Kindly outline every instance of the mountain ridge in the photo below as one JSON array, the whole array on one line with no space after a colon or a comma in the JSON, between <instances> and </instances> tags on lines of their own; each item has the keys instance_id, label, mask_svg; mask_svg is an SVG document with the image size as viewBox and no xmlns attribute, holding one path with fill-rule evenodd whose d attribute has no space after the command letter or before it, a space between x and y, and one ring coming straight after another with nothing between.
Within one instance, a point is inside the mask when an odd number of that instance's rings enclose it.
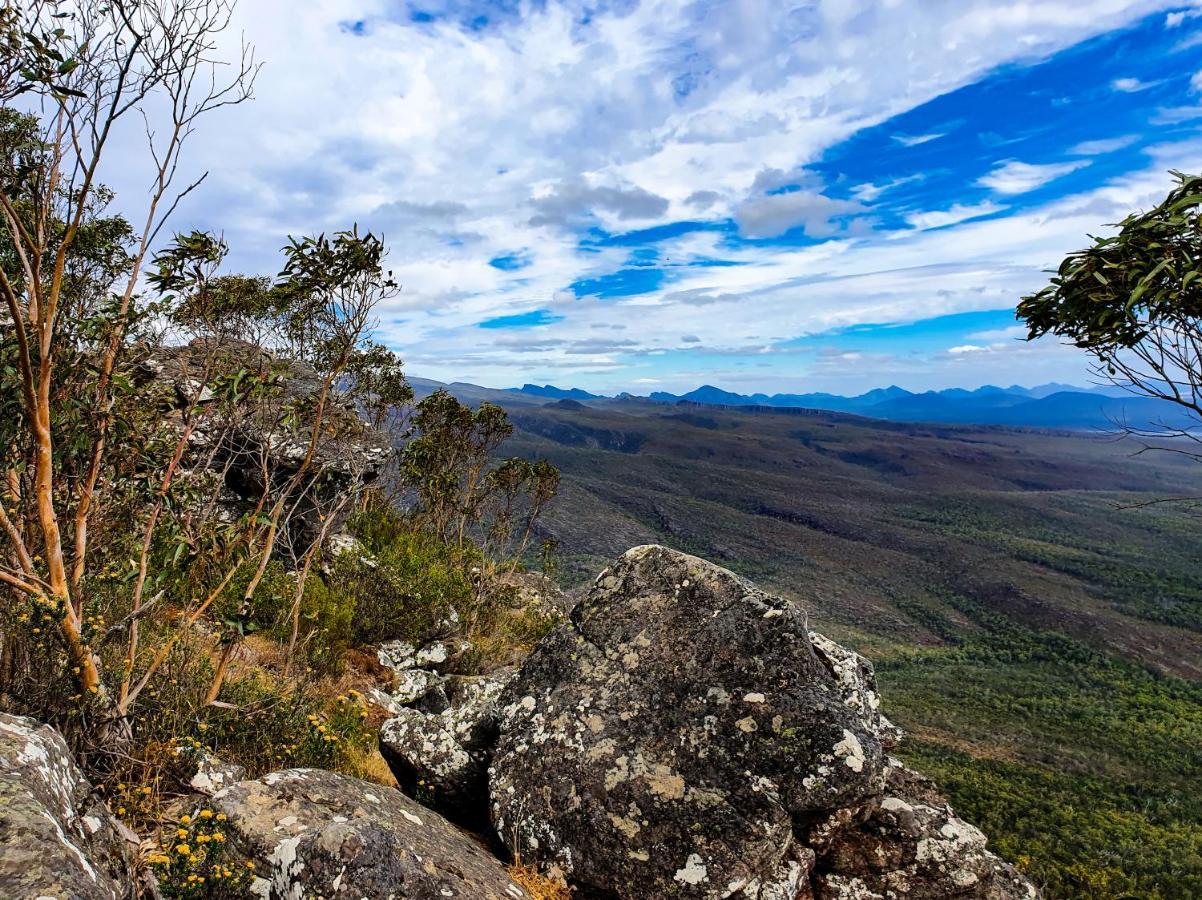
<instances>
[{"instance_id":1,"label":"mountain ridge","mask_svg":"<svg viewBox=\"0 0 1202 900\"><path fill-rule=\"evenodd\" d=\"M1116 431L1127 425L1141 428L1155 424L1184 429L1194 423L1170 403L1151 398L1134 396L1112 386L1079 387L1055 382L1028 387L1015 384L1005 387L987 384L974 389L956 387L915 393L894 384L852 396L821 392L804 393L742 394L707 383L681 395L657 390L644 397L626 392L613 396L598 395L576 388L528 384L496 393L531 399L582 401L586 402L641 401L659 404L697 404L714 407L776 409L809 409L852 414L891 421L989 425L1059 429Z\"/></svg>"}]
</instances>

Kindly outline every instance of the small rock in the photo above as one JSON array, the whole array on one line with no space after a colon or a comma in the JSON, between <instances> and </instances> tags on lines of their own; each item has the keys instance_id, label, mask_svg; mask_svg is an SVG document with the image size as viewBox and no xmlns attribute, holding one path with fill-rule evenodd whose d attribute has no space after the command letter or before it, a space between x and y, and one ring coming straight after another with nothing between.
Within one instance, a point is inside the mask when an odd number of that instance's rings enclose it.
<instances>
[{"instance_id":1,"label":"small rock","mask_svg":"<svg viewBox=\"0 0 1202 900\"><path fill-rule=\"evenodd\" d=\"M405 641L393 640L381 644L377 652L378 661L383 666L396 672L400 672L417 667L416 656L417 648Z\"/></svg>"},{"instance_id":2,"label":"small rock","mask_svg":"<svg viewBox=\"0 0 1202 900\"><path fill-rule=\"evenodd\" d=\"M451 679L446 709L433 713L417 709L404 709L383 724L380 734L381 752L402 789L425 804L464 824L478 826L486 818L487 796L486 776L489 756L496 739L498 712L497 701L504 687L517 674L513 669L482 677Z\"/></svg>"},{"instance_id":3,"label":"small rock","mask_svg":"<svg viewBox=\"0 0 1202 900\"><path fill-rule=\"evenodd\" d=\"M1036 888L1012 867L986 850L986 838L978 829L956 817L947 804L926 802L933 799L925 788L930 782L892 760L886 792L866 821L841 829L820 859L815 879L817 900L849 900L853 898L908 898L912 900L942 900L953 896L967 900L1033 900L1037 895ZM919 798L909 794L909 786L922 786Z\"/></svg>"},{"instance_id":4,"label":"small rock","mask_svg":"<svg viewBox=\"0 0 1202 900\"><path fill-rule=\"evenodd\" d=\"M197 762L196 772L189 781L189 786L198 792L207 796L211 796L223 788L245 779L246 771L242 766L224 761L203 749Z\"/></svg>"}]
</instances>

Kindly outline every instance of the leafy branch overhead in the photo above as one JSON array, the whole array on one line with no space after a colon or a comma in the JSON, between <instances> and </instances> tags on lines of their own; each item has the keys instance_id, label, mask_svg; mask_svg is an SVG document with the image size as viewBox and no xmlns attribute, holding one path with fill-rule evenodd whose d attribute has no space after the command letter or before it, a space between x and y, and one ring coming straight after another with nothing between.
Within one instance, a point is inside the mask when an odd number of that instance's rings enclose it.
<instances>
[{"instance_id":1,"label":"leafy branch overhead","mask_svg":"<svg viewBox=\"0 0 1202 900\"><path fill-rule=\"evenodd\" d=\"M1020 301L1016 315L1027 323L1029 341L1051 333L1085 350L1093 358L1095 374L1135 395L1167 401L1184 411L1184 423L1163 419L1147 424L1115 423L1118 429L1145 441L1144 447L1202 459L1202 358L1202 176L1173 173L1178 184L1158 206L1123 219L1114 235L1093 239L1093 245L1066 257L1048 286Z\"/></svg>"},{"instance_id":2,"label":"leafy branch overhead","mask_svg":"<svg viewBox=\"0 0 1202 900\"><path fill-rule=\"evenodd\" d=\"M1067 255L1049 285L1020 301L1017 315L1027 323L1029 340L1052 333L1105 357L1135 346L1157 328L1197 330L1202 310L1202 177L1174 172L1178 185L1158 207L1124 218L1116 235L1094 239L1092 247Z\"/></svg>"}]
</instances>

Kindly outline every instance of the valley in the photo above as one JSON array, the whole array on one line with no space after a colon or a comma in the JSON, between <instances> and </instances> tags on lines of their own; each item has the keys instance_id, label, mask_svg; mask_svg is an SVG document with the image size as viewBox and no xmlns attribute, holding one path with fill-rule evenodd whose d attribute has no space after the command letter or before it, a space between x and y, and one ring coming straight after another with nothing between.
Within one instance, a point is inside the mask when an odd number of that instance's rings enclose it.
<instances>
[{"instance_id":1,"label":"valley","mask_svg":"<svg viewBox=\"0 0 1202 900\"><path fill-rule=\"evenodd\" d=\"M628 401L556 401L457 385L461 399L504 403L517 429L510 445L524 456L547 458L563 470L563 486L543 525L560 544L560 582L578 586L632 544L661 543L713 560L805 606L813 626L874 660L888 710L909 733L901 754L937 778L957 807L981 823L1001 853L1023 865L1050 896L1193 897L1202 889L1202 806L1195 793L1202 765L1202 533L1190 508L1149 500L1202 494L1202 470L1169 454L1132 456L1136 447L1107 435L889 422L829 412L738 410Z\"/></svg>"}]
</instances>

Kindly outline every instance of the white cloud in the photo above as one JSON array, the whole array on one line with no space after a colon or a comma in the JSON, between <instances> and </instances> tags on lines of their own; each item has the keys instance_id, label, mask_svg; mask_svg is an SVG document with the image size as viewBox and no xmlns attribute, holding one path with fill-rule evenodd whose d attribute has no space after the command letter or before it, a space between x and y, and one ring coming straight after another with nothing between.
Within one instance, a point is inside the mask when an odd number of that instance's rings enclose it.
<instances>
[{"instance_id":1,"label":"white cloud","mask_svg":"<svg viewBox=\"0 0 1202 900\"><path fill-rule=\"evenodd\" d=\"M912 213L906 216L906 223L915 229L926 230L940 228L1003 211L1006 207L991 201L986 201L979 204L971 205L955 204L948 209Z\"/></svg>"},{"instance_id":2,"label":"white cloud","mask_svg":"<svg viewBox=\"0 0 1202 900\"><path fill-rule=\"evenodd\" d=\"M856 185L852 190L853 195L858 199L866 203L870 203L885 193L898 187L923 181L926 177L924 173L919 172L911 175L878 183Z\"/></svg>"},{"instance_id":3,"label":"white cloud","mask_svg":"<svg viewBox=\"0 0 1202 900\"><path fill-rule=\"evenodd\" d=\"M614 326L637 312L637 352L665 352L690 333L707 349L770 345L806 330L1008 305L1086 231L1114 218L1095 210L1054 221L1025 217L979 222L879 242L839 227L892 184L868 186L852 200L833 199L812 183L790 194L759 196L751 188L764 168L794 173L846 137L973 81L1003 64L1030 61L1165 8L1163 0L1087 0L1041 0L931 0L927 2L820 0L802 5L656 0L592 10L588 25L575 1L521 5L497 25L471 32L447 20L416 26L393 0L360 0L352 14L366 23L360 36L339 27L350 14L343 0L242 0L227 45L246 35L266 62L253 102L205 120L186 152L181 180L209 168L209 181L183 203L172 225L221 229L232 245L234 265L249 271L276 272L283 236L359 225L384 232L403 294L380 314L381 336L402 352L415 373L504 384L520 373L577 374L584 383L633 365L616 344L581 344L596 326ZM731 215L756 235L796 225L837 239L815 247L730 250L714 232L688 234L660 245L672 276L660 291L614 303L577 300L568 285L628 266L629 247L581 246L573 227L584 220L614 231L701 217L716 221ZM103 177L125 205L144 195L138 122L114 138ZM539 351L473 327L482 319L547 307L566 318L539 330ZM487 260L517 252L529 263L518 272L493 268ZM740 263L722 269L688 265L717 256Z\"/></svg>"},{"instance_id":4,"label":"white cloud","mask_svg":"<svg viewBox=\"0 0 1202 900\"><path fill-rule=\"evenodd\" d=\"M1114 90L1125 93L1136 93L1148 89L1154 85L1144 82L1137 78L1125 77L1111 81L1111 85Z\"/></svg>"},{"instance_id":5,"label":"white cloud","mask_svg":"<svg viewBox=\"0 0 1202 900\"><path fill-rule=\"evenodd\" d=\"M944 133L928 133L919 135L907 135L901 134L892 136L894 141L904 146L908 147L917 146L935 140L944 136Z\"/></svg>"},{"instance_id":6,"label":"white cloud","mask_svg":"<svg viewBox=\"0 0 1202 900\"><path fill-rule=\"evenodd\" d=\"M1191 89L1195 92L1202 92L1202 71L1198 71L1191 77L1190 84Z\"/></svg>"},{"instance_id":7,"label":"white cloud","mask_svg":"<svg viewBox=\"0 0 1202 900\"><path fill-rule=\"evenodd\" d=\"M1036 165L1014 160L1010 160L999 164L988 174L979 179L977 183L1000 194L1009 195L1025 193L1036 189L1056 179L1089 165L1089 160L1080 160L1063 163Z\"/></svg>"},{"instance_id":8,"label":"white cloud","mask_svg":"<svg viewBox=\"0 0 1202 900\"><path fill-rule=\"evenodd\" d=\"M1139 141L1139 135L1127 135L1119 137L1082 142L1069 149L1068 153L1072 155L1093 156L1108 154L1128 147Z\"/></svg>"},{"instance_id":9,"label":"white cloud","mask_svg":"<svg viewBox=\"0 0 1202 900\"><path fill-rule=\"evenodd\" d=\"M953 355L960 355L964 354L988 352L989 348L984 346L968 344L948 348L947 353Z\"/></svg>"}]
</instances>

